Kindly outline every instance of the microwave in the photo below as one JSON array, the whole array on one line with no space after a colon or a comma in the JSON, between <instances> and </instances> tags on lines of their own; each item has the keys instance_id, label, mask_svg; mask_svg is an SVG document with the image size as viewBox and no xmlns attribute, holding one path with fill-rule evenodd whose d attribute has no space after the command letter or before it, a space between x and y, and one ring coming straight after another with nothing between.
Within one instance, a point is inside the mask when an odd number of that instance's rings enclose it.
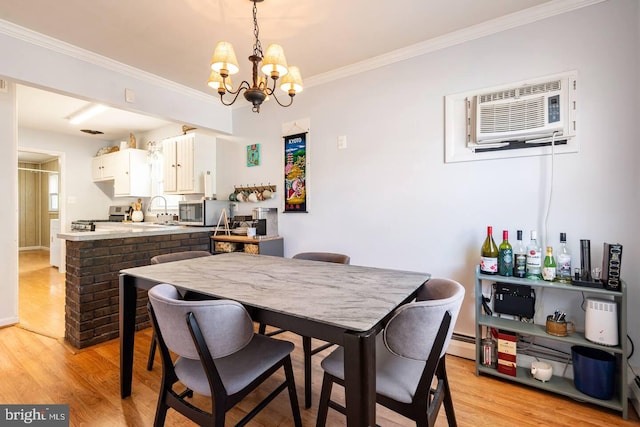
<instances>
[{"instance_id":1,"label":"microwave","mask_svg":"<svg viewBox=\"0 0 640 427\"><path fill-rule=\"evenodd\" d=\"M217 200L207 200L189 201L178 201L178 222L180 225L197 226L215 226L220 219L223 210L227 210L228 215L229 202Z\"/></svg>"}]
</instances>

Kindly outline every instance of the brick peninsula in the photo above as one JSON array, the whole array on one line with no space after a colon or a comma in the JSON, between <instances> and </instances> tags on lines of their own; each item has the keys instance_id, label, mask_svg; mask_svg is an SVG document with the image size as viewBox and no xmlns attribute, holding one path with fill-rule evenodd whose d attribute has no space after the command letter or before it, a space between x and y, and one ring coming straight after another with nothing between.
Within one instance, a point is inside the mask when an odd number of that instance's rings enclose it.
<instances>
[{"instance_id":1,"label":"brick peninsula","mask_svg":"<svg viewBox=\"0 0 640 427\"><path fill-rule=\"evenodd\" d=\"M58 237L66 241L65 320L65 340L74 347L80 349L119 337L119 271L124 269L148 265L153 256L174 252L189 250L202 250L209 251L213 227L198 227L168 226L149 223L96 223L96 231L86 231L59 233ZM146 306L147 302L146 291L139 291L136 313L136 331L150 326Z\"/></svg>"}]
</instances>

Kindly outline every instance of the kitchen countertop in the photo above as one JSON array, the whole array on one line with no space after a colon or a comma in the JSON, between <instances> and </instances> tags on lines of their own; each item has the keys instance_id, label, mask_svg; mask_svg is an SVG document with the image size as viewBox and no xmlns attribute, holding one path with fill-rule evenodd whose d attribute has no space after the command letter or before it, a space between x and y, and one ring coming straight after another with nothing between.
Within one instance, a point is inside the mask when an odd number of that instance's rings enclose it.
<instances>
[{"instance_id":1,"label":"kitchen countertop","mask_svg":"<svg viewBox=\"0 0 640 427\"><path fill-rule=\"evenodd\" d=\"M58 238L71 241L85 241L147 236L188 233L210 231L214 231L217 227L203 227L172 225L165 225L157 223L150 223L146 222L138 223L96 223L96 231L73 231L56 234Z\"/></svg>"}]
</instances>

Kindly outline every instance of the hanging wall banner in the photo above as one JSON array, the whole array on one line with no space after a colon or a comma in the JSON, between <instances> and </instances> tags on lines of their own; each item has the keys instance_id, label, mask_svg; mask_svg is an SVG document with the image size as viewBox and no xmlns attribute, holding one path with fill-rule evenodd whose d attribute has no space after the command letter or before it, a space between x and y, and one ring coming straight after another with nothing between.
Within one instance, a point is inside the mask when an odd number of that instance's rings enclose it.
<instances>
[{"instance_id":1,"label":"hanging wall banner","mask_svg":"<svg viewBox=\"0 0 640 427\"><path fill-rule=\"evenodd\" d=\"M307 212L307 192L306 181L307 167L306 163L307 151L306 137L307 133L285 136L284 139L284 155L285 196L284 212Z\"/></svg>"}]
</instances>

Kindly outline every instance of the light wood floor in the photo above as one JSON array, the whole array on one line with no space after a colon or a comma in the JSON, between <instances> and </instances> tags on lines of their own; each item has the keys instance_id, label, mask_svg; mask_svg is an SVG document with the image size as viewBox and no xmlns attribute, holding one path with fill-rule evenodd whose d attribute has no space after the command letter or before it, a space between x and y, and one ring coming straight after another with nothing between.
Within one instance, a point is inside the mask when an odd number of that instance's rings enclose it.
<instances>
[{"instance_id":1,"label":"light wood floor","mask_svg":"<svg viewBox=\"0 0 640 427\"><path fill-rule=\"evenodd\" d=\"M49 264L49 252L44 250L19 251L19 310L20 326L44 335L56 338L64 337L65 329L65 275Z\"/></svg>"},{"instance_id":2,"label":"light wood floor","mask_svg":"<svg viewBox=\"0 0 640 427\"><path fill-rule=\"evenodd\" d=\"M119 426L140 427L153 425L161 368L159 357L152 372L145 369L151 329L137 332L134 356L133 396L123 400L119 396L119 341L115 340L79 351L65 344L63 339L36 333L19 326L0 328L0 404L70 404L70 426ZM497 427L530 426L638 426L638 417L630 405L628 422L617 413L487 376L475 377L474 362L448 355L447 366L458 423L462 427L491 426ZM252 426L292 426L287 394L280 395L249 424ZM301 409L304 426L314 426L322 378L319 361L332 350L327 350L313 358L313 406L309 409ZM272 389L275 381L269 381L229 412L227 425L235 424L255 403ZM277 336L297 344L293 354L294 370L300 403L303 399L301 338L293 334L287 333ZM377 414L378 425L394 427L415 425L409 421L379 406ZM56 318L45 311L52 305L33 301L39 296L46 298L46 292L33 293L30 303L37 307L43 320ZM166 426L192 426L193 424L174 411L169 411ZM330 409L327 426L345 426L345 419ZM437 426L447 426L442 408ZM342 389L335 386L334 399L341 400ZM205 400L196 396L193 401L201 404Z\"/></svg>"}]
</instances>

